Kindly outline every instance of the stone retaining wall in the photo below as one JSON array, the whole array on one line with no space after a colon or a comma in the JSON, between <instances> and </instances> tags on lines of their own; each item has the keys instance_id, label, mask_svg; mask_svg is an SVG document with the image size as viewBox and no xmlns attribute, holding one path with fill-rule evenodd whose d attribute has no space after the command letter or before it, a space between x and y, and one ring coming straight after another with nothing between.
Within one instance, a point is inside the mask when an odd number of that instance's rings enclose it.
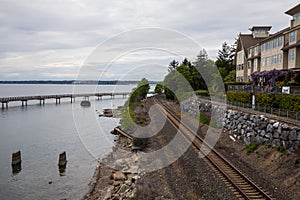
<instances>
[{"instance_id":1,"label":"stone retaining wall","mask_svg":"<svg viewBox=\"0 0 300 200\"><path fill-rule=\"evenodd\" d=\"M228 130L231 135L237 140L241 140L247 145L251 143L256 142L263 144L269 144L275 146L282 146L286 148L289 152L292 152L299 148L300 148L300 128L298 127L288 125L268 118L262 115L249 114L238 111L232 110L226 110L224 116L219 118L223 123L224 128ZM201 112L214 112L220 108L220 106L200 102L193 99L191 99L183 103L183 111L193 115L197 115Z\"/></svg>"}]
</instances>

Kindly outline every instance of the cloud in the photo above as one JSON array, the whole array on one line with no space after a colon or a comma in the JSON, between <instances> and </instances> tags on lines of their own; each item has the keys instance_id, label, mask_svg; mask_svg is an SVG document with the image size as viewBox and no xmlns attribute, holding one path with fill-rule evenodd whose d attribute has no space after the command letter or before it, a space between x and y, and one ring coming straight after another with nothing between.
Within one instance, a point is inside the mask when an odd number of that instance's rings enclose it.
<instances>
[{"instance_id":1,"label":"cloud","mask_svg":"<svg viewBox=\"0 0 300 200\"><path fill-rule=\"evenodd\" d=\"M192 39L208 51L210 57L214 59L221 44L225 41L232 44L235 38L240 32L247 33L250 26L257 25L273 25L272 33L289 26L290 17L283 13L300 2L296 0L266 0L262 1L256 0L242 2L237 0L220 1L214 0L207 1L203 0L193 0L189 1L179 0L154 1L138 0L126 2L121 0L112 1L80 0L68 0L64 1L52 0L40 1L36 0L29 3L19 0L2 0L0 8L0 79L34 79L38 78L75 79L79 68L83 63L90 67L98 73L104 70L91 63L85 63L89 55L100 44L127 31L149 27L154 27L176 31ZM139 54L131 54L119 59L115 66L151 66L151 64L165 66L172 60L172 56L153 55L151 59L148 51L140 51ZM169 40L163 35L153 33L149 35L135 35L137 42L141 40L144 44L150 39L163 37L165 41L160 41L160 46L167 47L172 42L179 45L173 46L186 53L188 49L180 41L173 37ZM118 53L129 46L135 47L139 45L125 41L123 37L121 43L116 42L112 43L104 54L109 57ZM192 49L186 56L193 61L200 49ZM112 60L93 60L102 66L106 66ZM113 79L119 77L120 73L111 71L107 76ZM138 80L144 74L133 73ZM153 75L153 79L158 77L151 71ZM115 69L121 71L124 69Z\"/></svg>"}]
</instances>

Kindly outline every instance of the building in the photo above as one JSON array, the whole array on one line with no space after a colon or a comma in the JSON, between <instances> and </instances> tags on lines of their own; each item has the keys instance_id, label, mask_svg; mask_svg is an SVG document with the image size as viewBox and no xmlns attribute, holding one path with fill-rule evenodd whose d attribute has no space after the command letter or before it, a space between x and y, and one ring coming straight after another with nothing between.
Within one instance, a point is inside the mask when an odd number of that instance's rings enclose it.
<instances>
[{"instance_id":1,"label":"building","mask_svg":"<svg viewBox=\"0 0 300 200\"><path fill-rule=\"evenodd\" d=\"M292 17L290 22L290 26L274 34L270 34L271 26L254 26L249 29L252 33L250 34L239 34L237 44L234 62L236 66L236 82L247 82L251 81L251 74L254 72L267 71L275 69L278 70L291 70L296 73L300 73L300 3L296 6L284 13Z\"/></svg>"}]
</instances>

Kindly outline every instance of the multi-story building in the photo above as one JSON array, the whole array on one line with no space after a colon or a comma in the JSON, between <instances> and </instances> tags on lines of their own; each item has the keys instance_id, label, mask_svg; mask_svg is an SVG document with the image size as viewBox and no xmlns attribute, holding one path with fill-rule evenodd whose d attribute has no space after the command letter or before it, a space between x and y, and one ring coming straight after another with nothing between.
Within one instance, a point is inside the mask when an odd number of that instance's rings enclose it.
<instances>
[{"instance_id":1,"label":"multi-story building","mask_svg":"<svg viewBox=\"0 0 300 200\"><path fill-rule=\"evenodd\" d=\"M251 74L254 72L267 71L275 69L278 70L291 70L297 73L300 73L300 4L299 4L285 13L293 17L290 22L290 26L274 34L270 34L271 26L254 26L248 30L252 30L252 34L239 34L236 50L234 62L236 66L236 82L247 82L251 81Z\"/></svg>"}]
</instances>

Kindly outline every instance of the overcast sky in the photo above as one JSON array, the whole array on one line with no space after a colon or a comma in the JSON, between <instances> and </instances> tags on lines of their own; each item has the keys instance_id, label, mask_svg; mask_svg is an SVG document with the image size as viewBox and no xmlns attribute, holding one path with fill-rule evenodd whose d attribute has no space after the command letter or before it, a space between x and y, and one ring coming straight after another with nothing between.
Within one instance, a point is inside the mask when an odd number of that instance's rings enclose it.
<instances>
[{"instance_id":1,"label":"overcast sky","mask_svg":"<svg viewBox=\"0 0 300 200\"><path fill-rule=\"evenodd\" d=\"M0 80L25 80L56 79L60 80L71 79L93 79L112 80L117 79L137 80L143 77L153 80L161 80L167 72L167 65L173 59L181 60L183 56L193 61L201 48L206 49L210 58L215 59L223 41L232 44L239 33L249 33L248 28L254 25L272 25L272 33L276 32L289 26L290 17L283 13L298 4L300 0L250 0L246 1L236 0L221 1L217 0L166 0L162 1L156 0L146 1L142 0L130 1L119 0L115 1L71 0L59 1L51 0L30 1L0 0ZM185 45L187 41L198 45Z\"/></svg>"}]
</instances>

